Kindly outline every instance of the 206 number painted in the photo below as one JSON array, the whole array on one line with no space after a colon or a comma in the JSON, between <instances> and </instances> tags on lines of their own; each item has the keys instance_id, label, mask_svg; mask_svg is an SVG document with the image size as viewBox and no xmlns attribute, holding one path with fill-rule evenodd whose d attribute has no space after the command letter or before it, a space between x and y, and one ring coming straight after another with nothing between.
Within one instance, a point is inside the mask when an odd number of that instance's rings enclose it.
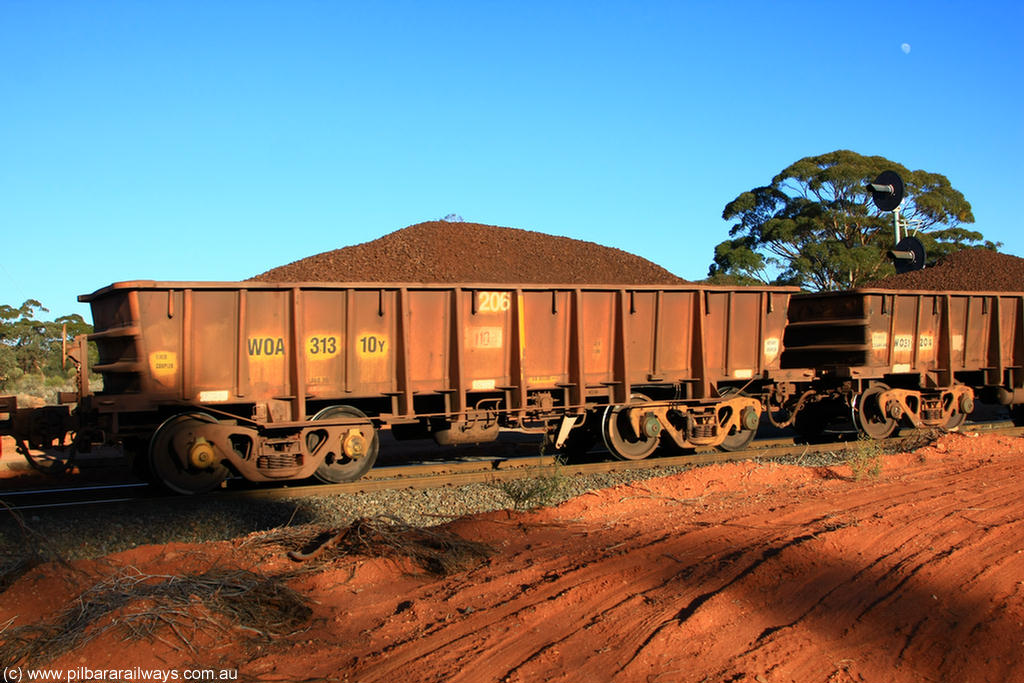
<instances>
[{"instance_id":1,"label":"206 number painted","mask_svg":"<svg viewBox=\"0 0 1024 683\"><path fill-rule=\"evenodd\" d=\"M508 292L493 292L481 291L477 293L477 310L481 313L492 313L505 312L509 310L511 306L511 294Z\"/></svg>"}]
</instances>

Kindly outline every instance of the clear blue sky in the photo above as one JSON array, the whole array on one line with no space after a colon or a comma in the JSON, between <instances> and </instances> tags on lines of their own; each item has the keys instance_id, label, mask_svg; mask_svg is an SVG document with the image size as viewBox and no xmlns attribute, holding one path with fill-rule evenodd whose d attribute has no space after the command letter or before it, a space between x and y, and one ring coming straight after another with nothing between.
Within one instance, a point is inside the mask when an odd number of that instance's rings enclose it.
<instances>
[{"instance_id":1,"label":"clear blue sky","mask_svg":"<svg viewBox=\"0 0 1024 683\"><path fill-rule=\"evenodd\" d=\"M977 229L1015 255L1024 255L1019 209L1024 171L1024 5L1018 2L739 2L259 2L77 2L0 0L0 304L39 298L53 315L89 312L75 297L120 280L238 280L309 255L369 240L417 222L456 213L464 219L590 240L643 255L685 278L701 279L730 226L720 216L726 203L802 157L845 148L945 175L972 202Z\"/></svg>"}]
</instances>

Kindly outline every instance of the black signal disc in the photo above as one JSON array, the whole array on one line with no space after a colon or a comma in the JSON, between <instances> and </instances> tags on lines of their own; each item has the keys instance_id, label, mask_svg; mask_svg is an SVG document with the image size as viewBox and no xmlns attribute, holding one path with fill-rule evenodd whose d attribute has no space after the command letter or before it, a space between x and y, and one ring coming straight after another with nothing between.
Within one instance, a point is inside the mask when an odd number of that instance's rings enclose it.
<instances>
[{"instance_id":1,"label":"black signal disc","mask_svg":"<svg viewBox=\"0 0 1024 683\"><path fill-rule=\"evenodd\" d=\"M918 238L911 236L903 238L894 248L893 252L907 252L913 255L912 259L900 258L894 259L894 266L898 273L903 273L915 270L919 270L923 268L925 264L925 249L923 244Z\"/></svg>"},{"instance_id":2,"label":"black signal disc","mask_svg":"<svg viewBox=\"0 0 1024 683\"><path fill-rule=\"evenodd\" d=\"M900 176L894 171L888 170L882 172L876 179L873 184L892 187L892 192L881 191L871 188L872 199L877 207L882 211L892 211L900 205L904 195L904 184Z\"/></svg>"}]
</instances>

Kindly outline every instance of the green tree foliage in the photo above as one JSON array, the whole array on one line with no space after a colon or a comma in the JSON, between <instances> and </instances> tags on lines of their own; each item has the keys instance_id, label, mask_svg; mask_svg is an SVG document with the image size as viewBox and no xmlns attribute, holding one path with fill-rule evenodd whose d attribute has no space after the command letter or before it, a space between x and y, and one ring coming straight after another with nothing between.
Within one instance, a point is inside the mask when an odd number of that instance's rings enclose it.
<instances>
[{"instance_id":1,"label":"green tree foliage","mask_svg":"<svg viewBox=\"0 0 1024 683\"><path fill-rule=\"evenodd\" d=\"M5 304L0 306L0 388L7 388L10 383L24 376L32 374L47 378L56 377L67 379L74 375L74 367L70 363L64 368L62 354L62 339L65 328L69 344L80 335L90 333L93 329L78 315L62 316L53 321L36 320L36 312L48 312L39 302L30 298L18 308Z\"/></svg>"},{"instance_id":2,"label":"green tree foliage","mask_svg":"<svg viewBox=\"0 0 1024 683\"><path fill-rule=\"evenodd\" d=\"M737 221L730 230L730 238L716 246L708 282L738 284L768 283L797 285L814 291L850 288L895 272L885 253L893 247L893 214L877 210L866 187L882 170L895 170L905 183L905 197L901 210L925 246L929 265L949 253L971 246L997 247L980 234L960 226L974 222L970 204L945 176L920 170L912 171L881 156L865 156L841 149L824 155L803 158L783 170L766 186L743 192L724 208L723 219Z\"/></svg>"}]
</instances>

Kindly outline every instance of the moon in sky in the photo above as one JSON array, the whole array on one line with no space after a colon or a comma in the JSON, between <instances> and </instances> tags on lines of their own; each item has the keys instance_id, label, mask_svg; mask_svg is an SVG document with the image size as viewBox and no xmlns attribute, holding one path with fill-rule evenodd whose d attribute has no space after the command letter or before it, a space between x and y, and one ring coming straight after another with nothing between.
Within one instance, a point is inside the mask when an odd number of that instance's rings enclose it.
<instances>
[{"instance_id":1,"label":"moon in sky","mask_svg":"<svg viewBox=\"0 0 1024 683\"><path fill-rule=\"evenodd\" d=\"M911 50L911 47L909 43L902 43L901 48L901 49L905 54L909 54Z\"/></svg>"}]
</instances>

